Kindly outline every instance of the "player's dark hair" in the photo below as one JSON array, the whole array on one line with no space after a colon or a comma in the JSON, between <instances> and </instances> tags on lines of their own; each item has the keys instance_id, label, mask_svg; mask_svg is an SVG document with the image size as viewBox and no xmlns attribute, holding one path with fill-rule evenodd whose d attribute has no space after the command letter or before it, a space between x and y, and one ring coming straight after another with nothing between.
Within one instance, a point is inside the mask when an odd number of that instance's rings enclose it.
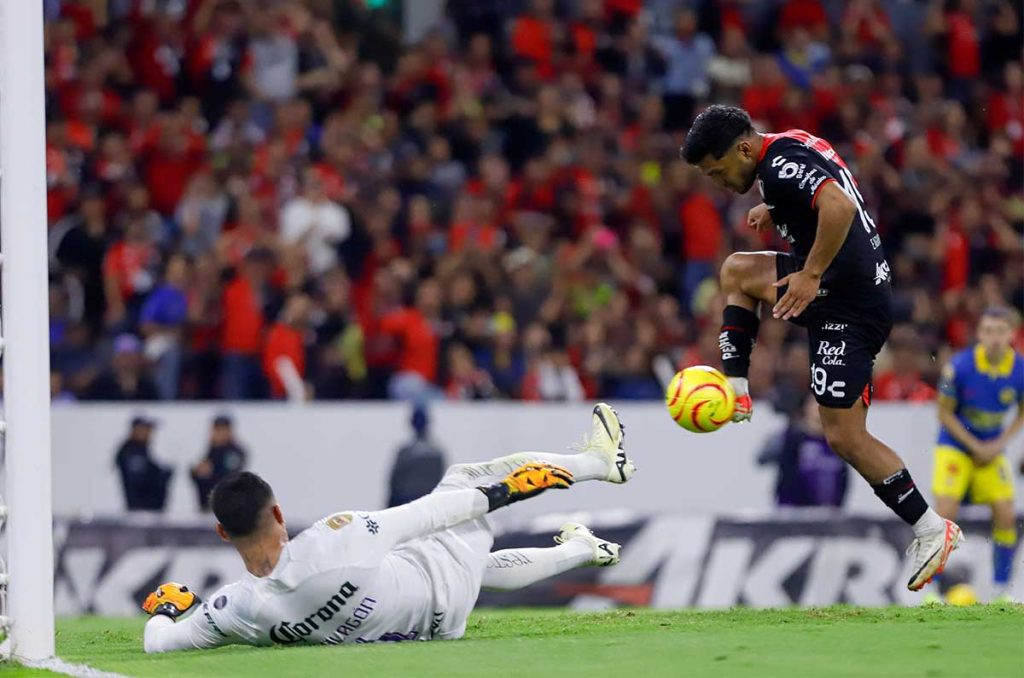
<instances>
[{"instance_id":1,"label":"player's dark hair","mask_svg":"<svg viewBox=\"0 0 1024 678\"><path fill-rule=\"evenodd\" d=\"M698 163L709 154L719 160L739 138L753 131L753 124L747 112L741 108L717 104L708 107L696 117L688 132L681 151L682 158L691 165Z\"/></svg>"},{"instance_id":2,"label":"player's dark hair","mask_svg":"<svg viewBox=\"0 0 1024 678\"><path fill-rule=\"evenodd\" d=\"M228 474L216 484L210 495L210 505L217 520L230 537L244 537L250 535L257 529L263 511L273 500L273 492L268 483L253 472L241 471Z\"/></svg>"}]
</instances>

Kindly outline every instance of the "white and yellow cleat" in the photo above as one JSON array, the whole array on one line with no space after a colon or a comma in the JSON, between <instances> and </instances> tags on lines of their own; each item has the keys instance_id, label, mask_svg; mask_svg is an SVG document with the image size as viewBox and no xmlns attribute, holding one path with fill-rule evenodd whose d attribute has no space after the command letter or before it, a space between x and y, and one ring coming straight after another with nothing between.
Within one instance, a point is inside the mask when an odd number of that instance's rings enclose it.
<instances>
[{"instance_id":1,"label":"white and yellow cleat","mask_svg":"<svg viewBox=\"0 0 1024 678\"><path fill-rule=\"evenodd\" d=\"M937 574L942 572L952 552L958 548L964 539L961 530L957 524L944 518L945 529L915 539L907 550L907 554L913 556L913 574L907 585L908 589L912 591L918 591L922 588Z\"/></svg>"},{"instance_id":2,"label":"white and yellow cleat","mask_svg":"<svg viewBox=\"0 0 1024 678\"><path fill-rule=\"evenodd\" d=\"M558 544L563 544L571 540L585 542L592 550L594 555L593 564L600 567L612 566L619 562L620 545L597 537L590 529L579 523L569 522L562 526L559 534L554 537L554 541Z\"/></svg>"},{"instance_id":3,"label":"white and yellow cleat","mask_svg":"<svg viewBox=\"0 0 1024 678\"><path fill-rule=\"evenodd\" d=\"M582 453L598 457L607 462L609 470L605 480L614 483L626 483L636 470L634 463L628 458L624 450L624 427L614 409L605 403L598 403L593 409L591 434L582 447Z\"/></svg>"}]
</instances>

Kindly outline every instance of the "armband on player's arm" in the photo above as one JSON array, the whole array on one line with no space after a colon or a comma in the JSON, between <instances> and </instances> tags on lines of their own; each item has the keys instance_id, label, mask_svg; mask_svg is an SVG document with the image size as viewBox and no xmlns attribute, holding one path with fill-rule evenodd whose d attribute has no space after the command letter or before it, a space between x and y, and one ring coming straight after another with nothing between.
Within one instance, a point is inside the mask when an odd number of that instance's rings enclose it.
<instances>
[{"instance_id":1,"label":"armband on player's arm","mask_svg":"<svg viewBox=\"0 0 1024 678\"><path fill-rule=\"evenodd\" d=\"M490 512L509 504L536 496L548 489L566 489L574 483L572 473L561 467L544 463L535 463L521 466L499 483L477 487L487 497Z\"/></svg>"}]
</instances>

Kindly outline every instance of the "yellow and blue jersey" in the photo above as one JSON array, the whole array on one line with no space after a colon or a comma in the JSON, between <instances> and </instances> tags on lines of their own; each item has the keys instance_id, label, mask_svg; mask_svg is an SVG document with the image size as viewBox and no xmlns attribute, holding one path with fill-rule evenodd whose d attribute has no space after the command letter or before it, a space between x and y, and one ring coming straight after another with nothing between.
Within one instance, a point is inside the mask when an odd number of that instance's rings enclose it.
<instances>
[{"instance_id":1,"label":"yellow and blue jersey","mask_svg":"<svg viewBox=\"0 0 1024 678\"><path fill-rule=\"evenodd\" d=\"M967 429L978 439L984 441L996 438L1002 431L1006 413L1011 407L1024 405L1024 359L1011 350L1007 351L1001 360L994 364L989 362L982 346L978 345L957 353L943 371L939 386L940 399L953 404L954 414ZM953 447L965 452L960 443L942 426L938 439L938 445Z\"/></svg>"}]
</instances>

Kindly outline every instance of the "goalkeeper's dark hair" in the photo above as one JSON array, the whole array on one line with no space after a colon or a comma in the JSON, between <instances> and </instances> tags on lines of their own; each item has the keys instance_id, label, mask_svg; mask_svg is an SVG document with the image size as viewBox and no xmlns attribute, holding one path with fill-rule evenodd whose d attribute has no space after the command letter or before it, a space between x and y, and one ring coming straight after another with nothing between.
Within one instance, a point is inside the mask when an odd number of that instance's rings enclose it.
<instances>
[{"instance_id":1,"label":"goalkeeper's dark hair","mask_svg":"<svg viewBox=\"0 0 1024 678\"><path fill-rule=\"evenodd\" d=\"M737 107L716 104L708 107L696 117L688 132L681 151L682 159L694 166L709 154L719 160L739 138L753 131L753 125L751 119L746 111Z\"/></svg>"},{"instance_id":2,"label":"goalkeeper's dark hair","mask_svg":"<svg viewBox=\"0 0 1024 678\"><path fill-rule=\"evenodd\" d=\"M227 534L232 537L245 537L251 535L258 528L264 510L273 500L274 496L270 485L253 472L241 471L229 474L219 481L210 493L210 505L215 516Z\"/></svg>"}]
</instances>

